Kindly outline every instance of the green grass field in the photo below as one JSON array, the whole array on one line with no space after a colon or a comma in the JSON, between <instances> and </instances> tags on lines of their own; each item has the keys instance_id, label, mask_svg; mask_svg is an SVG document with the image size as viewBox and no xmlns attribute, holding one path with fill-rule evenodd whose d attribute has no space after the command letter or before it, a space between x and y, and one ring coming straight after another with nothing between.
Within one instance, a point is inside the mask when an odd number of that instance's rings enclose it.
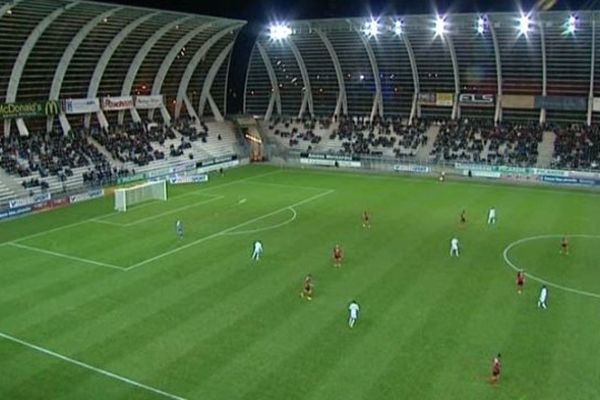
<instances>
[{"instance_id":1,"label":"green grass field","mask_svg":"<svg viewBox=\"0 0 600 400\"><path fill-rule=\"evenodd\" d=\"M169 201L140 204L121 214L114 213L111 197L0 224L0 399L197 399L201 400L508 399L600 399L600 195L596 193L463 182L440 183L432 179L251 166L229 171L224 177L214 175L209 184L169 187ZM540 283L529 277L523 295L516 294L514 270L504 261L503 252L513 241L545 235L556 235L517 243L506 253L511 263L535 276L565 288L550 287L549 310L535 308ZM488 383L492 357L501 351L504 371L499 386ZM309 303L298 296L306 273L315 276L315 298ZM354 298L361 304L361 317L354 330L347 327L347 304ZM258 238L265 244L264 258L256 264L250 261L251 243ZM331 249L340 242L346 255L341 270L332 268ZM456 234L464 251L459 259L449 257L449 240ZM570 256L559 255L559 238L563 233L572 235ZM486 211L492 205L498 210L498 226L487 226ZM372 229L362 229L361 214L365 208L372 213ZM177 240L173 224L178 218L185 223L185 238ZM458 215L463 208L467 210L468 224L460 227Z\"/></svg>"}]
</instances>

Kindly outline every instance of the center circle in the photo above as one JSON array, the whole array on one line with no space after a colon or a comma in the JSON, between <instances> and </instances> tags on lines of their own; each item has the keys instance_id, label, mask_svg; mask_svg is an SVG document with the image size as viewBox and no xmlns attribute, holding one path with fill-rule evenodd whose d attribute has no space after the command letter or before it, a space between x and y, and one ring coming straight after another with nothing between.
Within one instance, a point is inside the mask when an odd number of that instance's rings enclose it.
<instances>
[{"instance_id":1,"label":"center circle","mask_svg":"<svg viewBox=\"0 0 600 400\"><path fill-rule=\"evenodd\" d=\"M571 234L567 235L561 234L549 234L547 235L543 235L527 237L511 243L503 250L503 258L507 265L515 271L524 270L527 277L533 280L546 285L552 287L565 291L581 295L600 299L600 294L592 291L579 289L571 286L559 284L535 275L529 272L528 271L528 265L519 265L509 257L510 252L515 248L525 243L543 240L554 239L556 240L556 244L552 249L556 251L556 257L572 257L572 255L567 256L559 254L559 242L562 237L573 238L596 239L600 239L600 235L578 234ZM577 250L572 250L571 254Z\"/></svg>"}]
</instances>

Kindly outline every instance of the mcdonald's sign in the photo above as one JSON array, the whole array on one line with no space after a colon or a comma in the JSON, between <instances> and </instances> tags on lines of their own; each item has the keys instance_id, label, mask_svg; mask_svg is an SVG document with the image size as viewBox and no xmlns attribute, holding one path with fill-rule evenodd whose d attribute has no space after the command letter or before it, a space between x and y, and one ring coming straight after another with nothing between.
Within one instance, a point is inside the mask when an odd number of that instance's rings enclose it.
<instances>
[{"instance_id":1,"label":"mcdonald's sign","mask_svg":"<svg viewBox=\"0 0 600 400\"><path fill-rule=\"evenodd\" d=\"M44 110L45 114L45 116L55 116L59 114L60 110L60 103L57 101L50 100L45 102Z\"/></svg>"},{"instance_id":2,"label":"mcdonald's sign","mask_svg":"<svg viewBox=\"0 0 600 400\"><path fill-rule=\"evenodd\" d=\"M60 111L60 103L57 101L48 100L50 101L19 103L10 103L0 104L0 119L30 118L52 116L58 115Z\"/></svg>"}]
</instances>

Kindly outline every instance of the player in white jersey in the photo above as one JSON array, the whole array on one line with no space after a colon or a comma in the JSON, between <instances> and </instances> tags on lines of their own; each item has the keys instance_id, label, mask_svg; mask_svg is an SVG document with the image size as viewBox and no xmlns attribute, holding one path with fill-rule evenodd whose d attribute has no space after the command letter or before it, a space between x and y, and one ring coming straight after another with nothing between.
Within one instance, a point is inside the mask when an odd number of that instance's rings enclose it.
<instances>
[{"instance_id":1,"label":"player in white jersey","mask_svg":"<svg viewBox=\"0 0 600 400\"><path fill-rule=\"evenodd\" d=\"M261 241L257 240L256 240L253 245L253 247L252 260L256 260L258 261L263 252L263 246Z\"/></svg>"},{"instance_id":2,"label":"player in white jersey","mask_svg":"<svg viewBox=\"0 0 600 400\"><path fill-rule=\"evenodd\" d=\"M493 207L489 209L488 214L488 224L496 224L496 211L494 207Z\"/></svg>"},{"instance_id":3,"label":"player in white jersey","mask_svg":"<svg viewBox=\"0 0 600 400\"><path fill-rule=\"evenodd\" d=\"M459 242L457 238L455 237L451 239L451 244L450 255L458 257L459 255Z\"/></svg>"},{"instance_id":4,"label":"player in white jersey","mask_svg":"<svg viewBox=\"0 0 600 400\"><path fill-rule=\"evenodd\" d=\"M543 285L540 292L539 299L537 304L538 308L546 309L547 307L548 294L548 290L546 286L544 285Z\"/></svg>"},{"instance_id":5,"label":"player in white jersey","mask_svg":"<svg viewBox=\"0 0 600 400\"><path fill-rule=\"evenodd\" d=\"M176 223L176 234L179 239L183 239L184 231L183 223L179 220L177 220Z\"/></svg>"},{"instance_id":6,"label":"player in white jersey","mask_svg":"<svg viewBox=\"0 0 600 400\"><path fill-rule=\"evenodd\" d=\"M353 328L358 318L359 313L360 309L359 305L354 299L349 305L348 309L349 311L349 318L348 323L350 328Z\"/></svg>"}]
</instances>

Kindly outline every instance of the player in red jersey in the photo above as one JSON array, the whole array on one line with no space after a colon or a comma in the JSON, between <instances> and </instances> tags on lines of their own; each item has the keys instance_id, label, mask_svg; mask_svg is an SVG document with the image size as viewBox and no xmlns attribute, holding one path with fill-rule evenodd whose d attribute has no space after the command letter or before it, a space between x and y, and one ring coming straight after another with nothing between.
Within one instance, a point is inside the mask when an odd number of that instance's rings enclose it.
<instances>
[{"instance_id":1,"label":"player in red jersey","mask_svg":"<svg viewBox=\"0 0 600 400\"><path fill-rule=\"evenodd\" d=\"M462 210L462 211L460 215L460 222L462 225L466 224L466 210Z\"/></svg>"},{"instance_id":2,"label":"player in red jersey","mask_svg":"<svg viewBox=\"0 0 600 400\"><path fill-rule=\"evenodd\" d=\"M569 242L567 238L568 237L562 237L561 242L561 247L560 254L568 255L569 253Z\"/></svg>"},{"instance_id":3,"label":"player in red jersey","mask_svg":"<svg viewBox=\"0 0 600 400\"><path fill-rule=\"evenodd\" d=\"M341 267L342 259L343 256L341 247L339 246L341 245L336 245L333 250L334 266L338 268Z\"/></svg>"},{"instance_id":4,"label":"player in red jersey","mask_svg":"<svg viewBox=\"0 0 600 400\"><path fill-rule=\"evenodd\" d=\"M494 358L492 364L492 370L491 383L494 384L498 383L500 377L501 371L501 355L500 353L495 357Z\"/></svg>"},{"instance_id":5,"label":"player in red jersey","mask_svg":"<svg viewBox=\"0 0 600 400\"><path fill-rule=\"evenodd\" d=\"M522 292L525 280L525 275L523 271L518 271L516 279L517 289L518 294L522 294Z\"/></svg>"},{"instance_id":6,"label":"player in red jersey","mask_svg":"<svg viewBox=\"0 0 600 400\"><path fill-rule=\"evenodd\" d=\"M301 297L302 297L308 300L312 300L313 292L313 287L312 278L311 274L308 274L305 278L303 284L303 289L301 293L300 292Z\"/></svg>"},{"instance_id":7,"label":"player in red jersey","mask_svg":"<svg viewBox=\"0 0 600 400\"><path fill-rule=\"evenodd\" d=\"M371 227L370 222L370 217L367 211L365 210L363 213L363 218L362 216L363 222L363 227L365 228L369 228Z\"/></svg>"}]
</instances>

